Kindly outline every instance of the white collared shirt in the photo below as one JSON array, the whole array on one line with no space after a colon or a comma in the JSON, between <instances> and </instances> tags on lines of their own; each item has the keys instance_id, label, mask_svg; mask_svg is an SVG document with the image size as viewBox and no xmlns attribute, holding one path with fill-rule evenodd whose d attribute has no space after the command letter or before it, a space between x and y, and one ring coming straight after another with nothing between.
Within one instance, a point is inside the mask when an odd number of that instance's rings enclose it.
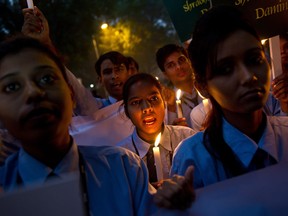
<instances>
[{"instance_id":1,"label":"white collared shirt","mask_svg":"<svg viewBox=\"0 0 288 216\"><path fill-rule=\"evenodd\" d=\"M19 156L18 167L19 175L24 186L28 186L38 184L43 184L46 180L48 175L53 171L53 173L60 177L68 173L72 172L79 173L79 158L77 146L74 142L73 144L68 152L60 162L54 170L40 162L29 154L22 148L19 151Z\"/></svg>"},{"instance_id":2,"label":"white collared shirt","mask_svg":"<svg viewBox=\"0 0 288 216\"><path fill-rule=\"evenodd\" d=\"M195 133L195 131L188 127L180 126L165 125L161 138L159 146L163 170L163 177L168 179L171 166L172 155L175 149L181 141L188 137L189 137ZM150 144L139 137L135 128L132 134L123 140L116 145L126 148L135 153L138 151L140 158L142 158L147 165L146 156L149 149ZM133 142L134 140L135 148Z\"/></svg>"},{"instance_id":3,"label":"white collared shirt","mask_svg":"<svg viewBox=\"0 0 288 216\"><path fill-rule=\"evenodd\" d=\"M223 118L222 128L223 126L223 137L225 141L246 168L248 167L258 147L264 150L272 156L278 161L288 160L288 118L286 117L267 116L267 125L258 143L254 141L240 131L229 123ZM176 174L183 175L188 167L193 164L195 168L194 175L194 187L197 188L205 186L224 180L228 178L222 163L217 160L209 153L204 145L204 132L202 131L197 133L193 136L187 139L180 144L175 151L171 171L171 175Z\"/></svg>"}]
</instances>

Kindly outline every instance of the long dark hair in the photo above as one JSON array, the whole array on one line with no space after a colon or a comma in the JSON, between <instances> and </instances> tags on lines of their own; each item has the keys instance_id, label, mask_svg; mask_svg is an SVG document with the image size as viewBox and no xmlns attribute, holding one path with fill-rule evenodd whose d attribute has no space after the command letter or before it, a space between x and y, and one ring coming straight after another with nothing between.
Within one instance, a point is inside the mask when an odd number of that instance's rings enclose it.
<instances>
[{"instance_id":1,"label":"long dark hair","mask_svg":"<svg viewBox=\"0 0 288 216\"><path fill-rule=\"evenodd\" d=\"M247 172L241 162L225 141L223 137L222 120L223 114L220 106L213 97L211 97L207 91L207 80L211 79L214 76L216 64L218 45L233 33L239 30L243 30L253 35L256 39L260 41L260 39L256 31L243 16L239 10L233 7L227 6L219 6L211 9L198 20L193 34L193 38L188 48L189 57L194 69L196 85L198 86L201 93L206 97L210 98L213 107L206 121L204 126L206 129L204 133L204 145L213 157L222 162L228 176L236 176Z\"/></svg>"}]
</instances>

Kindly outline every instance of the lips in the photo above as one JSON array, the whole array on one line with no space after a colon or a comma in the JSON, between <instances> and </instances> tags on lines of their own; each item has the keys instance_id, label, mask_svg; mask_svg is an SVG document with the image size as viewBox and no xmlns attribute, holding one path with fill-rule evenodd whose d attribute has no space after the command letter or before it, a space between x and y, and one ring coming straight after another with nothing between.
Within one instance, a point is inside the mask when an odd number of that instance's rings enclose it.
<instances>
[{"instance_id":1,"label":"lips","mask_svg":"<svg viewBox=\"0 0 288 216\"><path fill-rule=\"evenodd\" d=\"M118 83L112 83L111 86L113 88L121 88L123 84L122 82Z\"/></svg>"},{"instance_id":2,"label":"lips","mask_svg":"<svg viewBox=\"0 0 288 216\"><path fill-rule=\"evenodd\" d=\"M146 125L152 125L156 122L156 118L152 117L146 117L145 119L144 117L143 123Z\"/></svg>"},{"instance_id":3,"label":"lips","mask_svg":"<svg viewBox=\"0 0 288 216\"><path fill-rule=\"evenodd\" d=\"M178 77L182 77L186 76L187 72L186 74L186 71L182 71L178 73L177 74Z\"/></svg>"},{"instance_id":4,"label":"lips","mask_svg":"<svg viewBox=\"0 0 288 216\"><path fill-rule=\"evenodd\" d=\"M259 97L265 93L265 90L263 89L259 89L261 88L257 89L250 90L246 92L240 96L240 99L245 98L252 98Z\"/></svg>"},{"instance_id":5,"label":"lips","mask_svg":"<svg viewBox=\"0 0 288 216\"><path fill-rule=\"evenodd\" d=\"M43 107L39 108L36 108L32 110L25 115L23 116L22 120L23 122L32 121L36 121L40 120L44 122L45 121L49 121L47 120L53 118L58 115L57 114L54 110L48 108L44 108Z\"/></svg>"}]
</instances>

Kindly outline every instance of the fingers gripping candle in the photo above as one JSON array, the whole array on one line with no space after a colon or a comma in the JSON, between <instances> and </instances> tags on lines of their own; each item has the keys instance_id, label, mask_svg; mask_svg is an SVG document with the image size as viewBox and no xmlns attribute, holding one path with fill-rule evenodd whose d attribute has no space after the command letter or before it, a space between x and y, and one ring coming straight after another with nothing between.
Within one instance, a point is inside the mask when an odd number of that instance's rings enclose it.
<instances>
[{"instance_id":1,"label":"fingers gripping candle","mask_svg":"<svg viewBox=\"0 0 288 216\"><path fill-rule=\"evenodd\" d=\"M155 162L157 177L158 181L162 180L163 178L163 172L161 159L160 154L160 150L158 146L160 142L161 137L161 133L159 133L155 141L153 149L154 158Z\"/></svg>"}]
</instances>

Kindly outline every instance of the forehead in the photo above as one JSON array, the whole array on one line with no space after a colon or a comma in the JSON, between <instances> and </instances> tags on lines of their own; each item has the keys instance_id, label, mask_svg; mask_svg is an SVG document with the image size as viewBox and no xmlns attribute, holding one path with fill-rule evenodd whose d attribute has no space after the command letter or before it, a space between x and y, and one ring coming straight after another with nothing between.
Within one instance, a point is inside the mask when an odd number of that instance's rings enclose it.
<instances>
[{"instance_id":1,"label":"forehead","mask_svg":"<svg viewBox=\"0 0 288 216\"><path fill-rule=\"evenodd\" d=\"M172 62L173 61L177 61L180 56L184 56L184 54L180 52L176 51L167 56L167 58L166 58L164 63Z\"/></svg>"},{"instance_id":2,"label":"forehead","mask_svg":"<svg viewBox=\"0 0 288 216\"><path fill-rule=\"evenodd\" d=\"M115 68L113 67L124 65L125 67L125 64L123 63L115 64L109 59L105 59L101 64L101 70L103 70L109 68Z\"/></svg>"},{"instance_id":3,"label":"forehead","mask_svg":"<svg viewBox=\"0 0 288 216\"><path fill-rule=\"evenodd\" d=\"M129 92L129 98L134 97L143 97L148 96L152 94L159 93L160 95L160 93L159 89L152 83L144 80L142 81L138 81L131 85Z\"/></svg>"},{"instance_id":4,"label":"forehead","mask_svg":"<svg viewBox=\"0 0 288 216\"><path fill-rule=\"evenodd\" d=\"M10 54L4 57L0 62L0 71L1 75L12 72L21 71L23 71L20 73L24 73L23 70L26 69L46 65L51 66L60 70L54 61L46 54L42 52L35 49L29 48L25 49L24 49L19 52L15 54Z\"/></svg>"},{"instance_id":5,"label":"forehead","mask_svg":"<svg viewBox=\"0 0 288 216\"><path fill-rule=\"evenodd\" d=\"M224 40L223 42L219 43L219 45L217 51L217 60L219 60L227 57L234 56L243 55L247 50L252 49L257 47L261 47L261 43L254 36L249 33L245 31L240 30L233 33Z\"/></svg>"}]
</instances>

